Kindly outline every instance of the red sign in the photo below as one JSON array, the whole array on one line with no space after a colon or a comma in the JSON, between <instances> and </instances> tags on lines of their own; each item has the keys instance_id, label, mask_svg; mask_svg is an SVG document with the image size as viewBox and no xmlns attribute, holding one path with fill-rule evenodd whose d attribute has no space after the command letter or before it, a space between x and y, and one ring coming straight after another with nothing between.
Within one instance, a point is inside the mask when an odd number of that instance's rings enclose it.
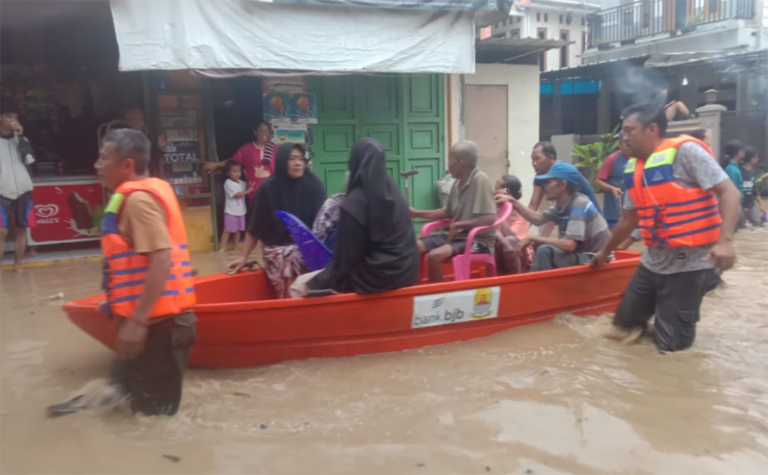
<instances>
[{"instance_id":1,"label":"red sign","mask_svg":"<svg viewBox=\"0 0 768 475\"><path fill-rule=\"evenodd\" d=\"M34 204L30 221L30 235L32 243L45 243L70 242L98 238L100 234L100 226L104 211L102 186L97 183L87 183L83 184L39 184L34 187L32 196Z\"/></svg>"}]
</instances>

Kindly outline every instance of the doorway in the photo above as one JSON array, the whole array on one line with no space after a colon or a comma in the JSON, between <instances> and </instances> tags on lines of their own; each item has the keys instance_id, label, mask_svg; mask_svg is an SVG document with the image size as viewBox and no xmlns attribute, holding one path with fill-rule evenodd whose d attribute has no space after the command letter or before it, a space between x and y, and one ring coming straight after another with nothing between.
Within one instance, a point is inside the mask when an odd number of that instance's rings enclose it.
<instances>
[{"instance_id":1,"label":"doorway","mask_svg":"<svg viewBox=\"0 0 768 475\"><path fill-rule=\"evenodd\" d=\"M479 158L478 165L480 170L487 174L494 183L503 175L508 174L509 167L508 152L508 90L506 85L467 85L465 95L465 134L467 139L476 142L479 148Z\"/></svg>"}]
</instances>

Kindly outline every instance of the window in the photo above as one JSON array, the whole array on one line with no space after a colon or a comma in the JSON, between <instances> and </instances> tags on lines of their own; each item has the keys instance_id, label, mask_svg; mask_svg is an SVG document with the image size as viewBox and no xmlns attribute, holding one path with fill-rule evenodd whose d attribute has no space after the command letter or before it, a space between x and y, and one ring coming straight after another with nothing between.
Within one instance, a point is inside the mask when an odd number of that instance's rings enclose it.
<instances>
[{"instance_id":1,"label":"window","mask_svg":"<svg viewBox=\"0 0 768 475\"><path fill-rule=\"evenodd\" d=\"M563 15L559 15L559 23L562 24L563 24Z\"/></svg>"},{"instance_id":2,"label":"window","mask_svg":"<svg viewBox=\"0 0 768 475\"><path fill-rule=\"evenodd\" d=\"M510 34L510 38L515 39L519 39L520 37L520 29L518 28L511 30Z\"/></svg>"},{"instance_id":3,"label":"window","mask_svg":"<svg viewBox=\"0 0 768 475\"><path fill-rule=\"evenodd\" d=\"M536 21L539 22L540 22L540 13L537 12L536 17Z\"/></svg>"},{"instance_id":4,"label":"window","mask_svg":"<svg viewBox=\"0 0 768 475\"><path fill-rule=\"evenodd\" d=\"M586 50L588 45L588 34L585 30L583 33L582 31L582 48L581 50L583 54Z\"/></svg>"},{"instance_id":5,"label":"window","mask_svg":"<svg viewBox=\"0 0 768 475\"><path fill-rule=\"evenodd\" d=\"M582 26L586 26L586 19L587 18L583 17L581 19L581 24Z\"/></svg>"},{"instance_id":6,"label":"window","mask_svg":"<svg viewBox=\"0 0 768 475\"><path fill-rule=\"evenodd\" d=\"M541 72L546 71L546 52L544 52L539 54L539 67ZM546 39L547 35L547 28L537 28L537 39Z\"/></svg>"},{"instance_id":7,"label":"window","mask_svg":"<svg viewBox=\"0 0 768 475\"><path fill-rule=\"evenodd\" d=\"M559 51L560 57L560 68L567 68L569 64L569 45L561 46ZM560 35L560 39L563 41L569 41L569 30L561 30Z\"/></svg>"},{"instance_id":8,"label":"window","mask_svg":"<svg viewBox=\"0 0 768 475\"><path fill-rule=\"evenodd\" d=\"M517 18L517 22L518 24L521 23L522 19L522 17L518 16Z\"/></svg>"},{"instance_id":9,"label":"window","mask_svg":"<svg viewBox=\"0 0 768 475\"><path fill-rule=\"evenodd\" d=\"M548 13L545 13L544 16L544 21L545 23L548 22Z\"/></svg>"}]
</instances>

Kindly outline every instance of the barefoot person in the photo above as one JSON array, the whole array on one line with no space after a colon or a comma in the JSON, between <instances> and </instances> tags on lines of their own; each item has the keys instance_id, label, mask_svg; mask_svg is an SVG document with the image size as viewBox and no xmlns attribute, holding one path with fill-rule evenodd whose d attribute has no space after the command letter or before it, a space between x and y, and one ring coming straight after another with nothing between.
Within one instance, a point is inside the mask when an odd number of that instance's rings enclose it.
<instances>
[{"instance_id":1,"label":"barefoot person","mask_svg":"<svg viewBox=\"0 0 768 475\"><path fill-rule=\"evenodd\" d=\"M683 350L693 345L702 297L717 285L719 278L715 268L725 271L733 266L735 259L733 237L739 214L740 194L715 159L709 147L701 141L685 135L671 139L663 139L667 126L667 117L663 109L653 104L631 106L623 114L623 134L630 157L625 174L626 193L623 213L608 243L595 257L595 265L600 266L607 262L609 254L640 225L644 243L647 247L623 297L613 321L614 327L626 334L646 327L651 316L655 315L656 347L663 352Z\"/></svg>"},{"instance_id":2,"label":"barefoot person","mask_svg":"<svg viewBox=\"0 0 768 475\"><path fill-rule=\"evenodd\" d=\"M117 129L104 136L95 167L102 185L115 191L106 209L102 227L102 247L105 261L104 280L107 301L105 310L109 317L115 319L117 332L116 347L117 358L113 365L109 391L129 396L131 410L149 415L175 415L181 402L183 377L190 349L196 338L195 315L190 311L195 302L195 292L183 218L174 192L166 181L145 177L150 158L150 142L141 132L128 129ZM49 408L49 415L58 415L86 408L80 405L83 399L75 398L67 403Z\"/></svg>"},{"instance_id":3,"label":"barefoot person","mask_svg":"<svg viewBox=\"0 0 768 475\"><path fill-rule=\"evenodd\" d=\"M26 232L33 207L32 198L33 183L26 167L27 163L27 157L31 152L31 147L24 134L24 129L19 122L17 109L14 105L4 100L0 106L0 174L0 260L4 254L6 237L10 227L14 227L15 243L15 264L14 269L20 273L27 243Z\"/></svg>"}]
</instances>

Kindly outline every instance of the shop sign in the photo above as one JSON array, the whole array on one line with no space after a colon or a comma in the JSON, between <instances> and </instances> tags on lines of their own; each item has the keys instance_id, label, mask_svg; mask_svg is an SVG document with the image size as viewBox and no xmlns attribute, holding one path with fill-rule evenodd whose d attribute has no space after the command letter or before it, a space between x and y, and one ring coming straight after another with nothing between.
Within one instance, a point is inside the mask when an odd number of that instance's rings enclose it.
<instances>
[{"instance_id":1,"label":"shop sign","mask_svg":"<svg viewBox=\"0 0 768 475\"><path fill-rule=\"evenodd\" d=\"M31 243L46 243L69 242L92 239L97 239L100 234L101 221L104 211L104 197L102 185L96 183L87 184L35 185L32 194L34 204L31 213L29 234Z\"/></svg>"},{"instance_id":2,"label":"shop sign","mask_svg":"<svg viewBox=\"0 0 768 475\"><path fill-rule=\"evenodd\" d=\"M164 162L169 163L200 162L200 146L199 142L174 142L167 144L163 151Z\"/></svg>"},{"instance_id":3,"label":"shop sign","mask_svg":"<svg viewBox=\"0 0 768 475\"><path fill-rule=\"evenodd\" d=\"M497 317L500 297L500 287L484 288L446 293L418 296L414 297L412 324L411 329L452 324Z\"/></svg>"}]
</instances>

